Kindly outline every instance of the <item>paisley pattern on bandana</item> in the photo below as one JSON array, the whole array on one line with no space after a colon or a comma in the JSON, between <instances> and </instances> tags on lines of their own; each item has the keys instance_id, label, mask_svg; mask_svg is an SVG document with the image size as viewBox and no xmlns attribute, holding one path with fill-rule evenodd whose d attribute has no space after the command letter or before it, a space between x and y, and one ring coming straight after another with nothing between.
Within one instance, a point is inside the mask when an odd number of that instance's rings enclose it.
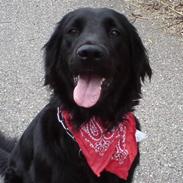
<instances>
[{"instance_id":1,"label":"paisley pattern on bandana","mask_svg":"<svg viewBox=\"0 0 183 183\"><path fill-rule=\"evenodd\" d=\"M93 150L101 156L105 155L104 154L110 146L114 141L114 139L119 137L121 135L117 134L116 137L113 132L115 130L113 130L110 132L108 132L104 133L104 132L101 125L98 123L96 123L96 119L94 116L90 121L81 127L80 131L81 135L83 138L89 145Z\"/></svg>"},{"instance_id":2,"label":"paisley pattern on bandana","mask_svg":"<svg viewBox=\"0 0 183 183\"><path fill-rule=\"evenodd\" d=\"M59 122L61 118L62 119L78 144L90 167L94 173L98 176L100 176L101 172L106 171L110 172L115 174L121 178L126 180L128 176L128 172L137 154L137 145L135 137L136 128L135 125L135 119L133 114L129 113L126 117L126 119L121 122L118 126L110 131L106 131L102 125L102 121L96 117L92 117L86 124L85 122L77 132L73 127L72 122L72 117L69 112L59 109L58 111Z\"/></svg>"},{"instance_id":3,"label":"paisley pattern on bandana","mask_svg":"<svg viewBox=\"0 0 183 183\"><path fill-rule=\"evenodd\" d=\"M112 157L110 158L112 159L119 162L119 164L122 164L128 155L128 151L125 148L126 128L124 124L120 124L118 128L105 133L104 134L104 130L100 124L100 122L95 123L98 121L94 116L90 121L81 127L80 132L83 138L89 145L93 150L101 156L103 156L110 146L112 144L116 138L120 138L117 145L114 153Z\"/></svg>"}]
</instances>

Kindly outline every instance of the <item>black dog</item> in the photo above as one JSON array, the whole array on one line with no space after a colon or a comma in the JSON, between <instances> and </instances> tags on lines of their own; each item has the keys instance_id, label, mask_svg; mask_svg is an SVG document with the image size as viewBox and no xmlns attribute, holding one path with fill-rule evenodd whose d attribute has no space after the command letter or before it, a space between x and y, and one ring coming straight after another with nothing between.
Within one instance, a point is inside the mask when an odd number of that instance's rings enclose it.
<instances>
[{"instance_id":1,"label":"black dog","mask_svg":"<svg viewBox=\"0 0 183 183\"><path fill-rule=\"evenodd\" d=\"M100 177L97 177L89 167L77 143L71 137L73 135L58 122L57 111L58 107L69 112L72 117L72 124L76 131L94 116L101 119L103 127L109 132L116 127L123 121L128 113L134 111L134 107L138 104L141 97L141 83L146 76L151 77L152 72L150 68L146 51L136 30L123 15L107 8L99 9L83 8L74 11L66 15L58 24L55 31L48 42L45 46L45 85L47 85L53 90L53 94L48 105L42 110L32 122L22 136L19 141L8 139L1 135L0 140L0 172L5 178L5 183L105 183L114 183L131 182L134 169L138 161L138 155L129 172L129 177L126 181L113 174L106 171L102 172Z\"/></svg>"}]
</instances>

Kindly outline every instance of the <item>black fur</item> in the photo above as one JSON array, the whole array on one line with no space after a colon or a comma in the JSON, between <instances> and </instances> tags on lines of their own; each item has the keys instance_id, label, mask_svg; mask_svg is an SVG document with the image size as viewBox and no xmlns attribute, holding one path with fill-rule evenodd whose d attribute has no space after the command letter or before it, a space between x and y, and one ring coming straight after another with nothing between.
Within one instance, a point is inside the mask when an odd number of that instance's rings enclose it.
<instances>
[{"instance_id":1,"label":"black fur","mask_svg":"<svg viewBox=\"0 0 183 183\"><path fill-rule=\"evenodd\" d=\"M53 91L49 104L40 112L26 130L18 142L5 139L1 134L0 139L0 171L1 175L5 175L5 183L87 183L114 183L131 182L134 170L138 162L138 155L130 171L129 179L125 181L107 172L103 172L100 178L96 177L89 168L82 154L79 154L79 147L66 133L57 120L57 107L60 106L70 111L73 117L73 124L77 128L94 115L100 117L103 121L103 125L109 130L120 122L128 112L134 111L134 107L138 104L141 97L141 83L146 76L151 77L152 72L150 68L146 51L136 30L123 15L112 10L104 8L100 9L83 8L74 11L66 15L58 24L53 34L48 42L45 46L45 85L48 85ZM73 97L74 82L73 77L79 74L99 75L105 77L110 86L102 88L102 93L98 102L93 106L89 108L80 107L74 102ZM82 61L78 56L78 50L83 45L91 45L103 51L99 62L95 59Z\"/></svg>"}]
</instances>

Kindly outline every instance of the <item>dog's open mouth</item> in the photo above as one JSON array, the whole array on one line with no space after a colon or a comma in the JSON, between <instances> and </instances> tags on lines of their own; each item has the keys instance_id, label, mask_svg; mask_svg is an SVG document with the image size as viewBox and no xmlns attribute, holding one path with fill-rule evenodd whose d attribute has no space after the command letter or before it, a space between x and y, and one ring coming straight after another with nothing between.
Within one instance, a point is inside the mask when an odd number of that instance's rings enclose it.
<instances>
[{"instance_id":1,"label":"dog's open mouth","mask_svg":"<svg viewBox=\"0 0 183 183\"><path fill-rule=\"evenodd\" d=\"M94 74L83 74L81 75L76 76L78 77L74 77L75 89L74 87L73 97L76 104L82 107L89 108L95 105L99 100L102 92L102 88L107 87L111 84L107 81L109 80L105 78Z\"/></svg>"}]
</instances>

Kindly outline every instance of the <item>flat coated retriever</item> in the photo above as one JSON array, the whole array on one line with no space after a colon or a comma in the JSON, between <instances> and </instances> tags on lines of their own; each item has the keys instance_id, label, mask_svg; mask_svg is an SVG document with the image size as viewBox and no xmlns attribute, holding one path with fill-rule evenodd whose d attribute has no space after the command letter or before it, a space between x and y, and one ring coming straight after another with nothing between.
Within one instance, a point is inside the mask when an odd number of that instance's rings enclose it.
<instances>
[{"instance_id":1,"label":"flat coated retriever","mask_svg":"<svg viewBox=\"0 0 183 183\"><path fill-rule=\"evenodd\" d=\"M107 183L114 183L131 182L134 170L138 163L139 155L138 150L129 171L129 175L126 180L115 174L116 169L111 170L106 164L98 176L89 165L88 161L74 136L74 132L68 128L68 124L71 124L72 128L77 133L94 118L100 119L100 131L103 127L102 135L111 133L113 134L126 119L128 113L133 114L134 108L138 104L141 97L141 85L147 75L150 79L152 72L149 63L147 53L137 32L133 25L129 22L125 16L113 10L105 8L96 9L92 8L81 8L67 14L58 24L53 34L48 42L45 46L45 85L50 87L53 92L50 101L32 122L23 134L19 141L4 137L1 133L0 140L0 173L4 177L5 183ZM69 117L70 121L66 122L63 116L66 112ZM99 159L92 160L95 164L101 161L100 157ZM97 152L99 151L104 153L103 149L93 149ZM135 117L136 129L139 125ZM93 133L97 133L96 127L93 129ZM95 155L87 158L95 158ZM111 148L112 144L106 148ZM124 150L125 162L126 155ZM89 148L92 148L91 143Z\"/></svg>"}]
</instances>

